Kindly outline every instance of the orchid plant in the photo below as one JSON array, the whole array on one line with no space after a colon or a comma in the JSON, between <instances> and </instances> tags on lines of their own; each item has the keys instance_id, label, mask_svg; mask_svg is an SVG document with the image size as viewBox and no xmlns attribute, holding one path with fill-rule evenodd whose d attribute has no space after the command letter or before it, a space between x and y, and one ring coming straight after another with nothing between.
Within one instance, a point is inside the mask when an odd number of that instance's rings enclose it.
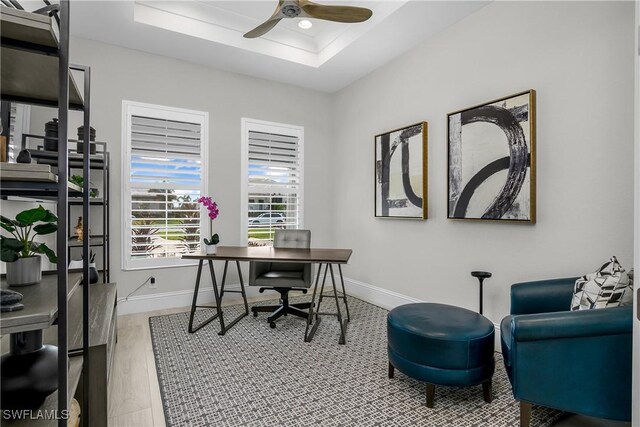
<instances>
[{"instance_id":1,"label":"orchid plant","mask_svg":"<svg viewBox=\"0 0 640 427\"><path fill-rule=\"evenodd\" d=\"M219 211L217 203L213 201L211 197L204 196L197 199L198 203L204 205L207 209L211 225L211 231L213 231L213 221L219 216ZM219 234L212 234L210 239L205 238L204 241L205 245L217 245L219 242Z\"/></svg>"}]
</instances>

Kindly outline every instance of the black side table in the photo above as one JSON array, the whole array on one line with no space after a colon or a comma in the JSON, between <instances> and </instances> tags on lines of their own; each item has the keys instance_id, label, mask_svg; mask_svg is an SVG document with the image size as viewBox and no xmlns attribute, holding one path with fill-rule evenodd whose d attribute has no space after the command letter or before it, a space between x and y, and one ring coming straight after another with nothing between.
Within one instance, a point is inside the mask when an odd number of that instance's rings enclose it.
<instances>
[{"instance_id":1,"label":"black side table","mask_svg":"<svg viewBox=\"0 0 640 427\"><path fill-rule=\"evenodd\" d=\"M483 315L483 285L484 279L492 277L492 273L483 271L472 271L471 274L472 276L477 278L479 282L479 313Z\"/></svg>"}]
</instances>

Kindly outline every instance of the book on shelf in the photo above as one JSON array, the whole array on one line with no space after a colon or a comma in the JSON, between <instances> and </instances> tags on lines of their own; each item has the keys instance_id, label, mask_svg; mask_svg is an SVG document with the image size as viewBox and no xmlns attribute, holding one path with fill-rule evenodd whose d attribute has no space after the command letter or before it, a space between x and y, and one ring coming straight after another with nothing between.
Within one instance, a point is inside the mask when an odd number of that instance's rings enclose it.
<instances>
[{"instance_id":1,"label":"book on shelf","mask_svg":"<svg viewBox=\"0 0 640 427\"><path fill-rule=\"evenodd\" d=\"M0 180L13 181L35 181L56 182L57 180L57 176L51 172L51 165L39 164L4 163L0 163Z\"/></svg>"}]
</instances>

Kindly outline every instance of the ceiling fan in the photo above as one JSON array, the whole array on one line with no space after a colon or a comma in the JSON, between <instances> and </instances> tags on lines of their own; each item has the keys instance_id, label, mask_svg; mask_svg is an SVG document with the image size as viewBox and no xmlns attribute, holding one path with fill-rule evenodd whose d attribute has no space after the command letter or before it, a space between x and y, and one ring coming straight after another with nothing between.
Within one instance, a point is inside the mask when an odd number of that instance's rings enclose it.
<instances>
[{"instance_id":1,"label":"ceiling fan","mask_svg":"<svg viewBox=\"0 0 640 427\"><path fill-rule=\"evenodd\" d=\"M256 38L262 36L273 28L281 19L288 18L305 17L344 23L356 23L368 20L372 15L372 11L366 8L347 6L343 6L321 5L308 0L279 0L278 6L272 16L259 26L243 35L246 38Z\"/></svg>"}]
</instances>

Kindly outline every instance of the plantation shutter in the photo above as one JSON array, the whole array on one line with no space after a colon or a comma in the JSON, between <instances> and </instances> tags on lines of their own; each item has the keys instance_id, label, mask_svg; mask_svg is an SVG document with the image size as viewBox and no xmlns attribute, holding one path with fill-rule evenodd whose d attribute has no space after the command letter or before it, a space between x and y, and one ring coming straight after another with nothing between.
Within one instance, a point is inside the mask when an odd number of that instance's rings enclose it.
<instances>
[{"instance_id":1,"label":"plantation shutter","mask_svg":"<svg viewBox=\"0 0 640 427\"><path fill-rule=\"evenodd\" d=\"M296 229L300 227L301 174L301 155L299 136L255 131L250 130L248 137L248 175L247 179L248 187L248 238L249 245L260 245L269 244L273 239L273 234L276 228Z\"/></svg>"},{"instance_id":2,"label":"plantation shutter","mask_svg":"<svg viewBox=\"0 0 640 427\"><path fill-rule=\"evenodd\" d=\"M7 156L10 163L15 162L16 155L16 147L20 147L21 140L16 140L22 135L17 135L16 120L17 108L16 103L11 103L10 116L10 125L9 140Z\"/></svg>"},{"instance_id":3,"label":"plantation shutter","mask_svg":"<svg viewBox=\"0 0 640 427\"><path fill-rule=\"evenodd\" d=\"M203 142L201 124L131 115L130 142L131 157L129 182L131 210L130 229L130 258L134 260L178 257L182 254L199 250L201 225L200 206L197 201L201 194L204 179L202 159Z\"/></svg>"},{"instance_id":4,"label":"plantation shutter","mask_svg":"<svg viewBox=\"0 0 640 427\"><path fill-rule=\"evenodd\" d=\"M7 154L9 162L14 163L19 153L22 145L23 133L29 133L30 117L30 106L22 104L10 103L10 122L8 151Z\"/></svg>"}]
</instances>

